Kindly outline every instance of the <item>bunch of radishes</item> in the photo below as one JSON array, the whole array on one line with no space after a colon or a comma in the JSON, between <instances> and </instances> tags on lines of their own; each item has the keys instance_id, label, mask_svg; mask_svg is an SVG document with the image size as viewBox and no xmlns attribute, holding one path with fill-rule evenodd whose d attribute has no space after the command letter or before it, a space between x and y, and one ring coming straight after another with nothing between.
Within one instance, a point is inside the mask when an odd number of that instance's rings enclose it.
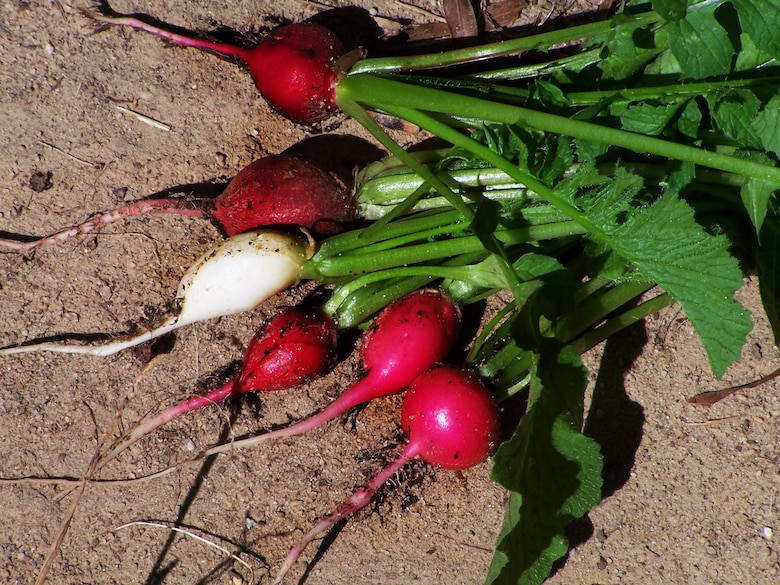
<instances>
[{"instance_id":1,"label":"bunch of radishes","mask_svg":"<svg viewBox=\"0 0 780 585\"><path fill-rule=\"evenodd\" d=\"M203 451L198 458L270 440L305 433L362 403L411 388L404 401L401 415L402 427L410 441L396 460L313 528L290 553L277 576L278 583L310 541L337 521L366 505L376 491L403 465L418 456L428 463L448 469L464 469L482 463L496 446L498 430L497 411L490 392L471 374L455 367L439 365L454 346L460 327L460 308L441 291L423 288L389 304L373 321L365 333L361 349L362 376L353 386L319 412L289 426ZM240 174L215 204L213 216L223 218L226 233L238 232L198 259L183 277L178 293L179 311L156 328L128 339L97 346L71 345L45 342L14 346L0 350L0 355L42 350L107 356L199 320L250 309L295 282L299 269L312 253L299 235L278 230L279 225L306 221L309 228L318 224L316 204L294 207L286 217L281 206L287 187L295 194L301 190L295 169L311 170L300 158L269 157ZM249 343L238 375L206 394L186 399L137 424L100 455L95 472L143 437L180 415L245 392L280 390L295 387L325 373L334 364L338 324L319 307L286 307L266 322ZM308 192L326 195L324 220L339 215L338 204L344 209L340 217L351 222L354 209L341 188ZM277 230L265 228L240 232L241 227L257 228L268 216ZM65 240L60 235L44 240L48 244ZM282 159L283 174L268 172L277 169ZM269 183L274 197L265 197Z\"/></svg>"},{"instance_id":2,"label":"bunch of radishes","mask_svg":"<svg viewBox=\"0 0 780 585\"><path fill-rule=\"evenodd\" d=\"M308 543L335 523L365 506L376 491L404 465L417 456L430 464L447 469L466 469L484 462L496 446L498 439L498 412L490 392L473 374L459 368L441 364L454 345L460 326L460 308L439 290L425 289L406 296L388 305L377 317L365 333L360 351L362 367L361 378L321 411L286 427L248 438L210 448L199 454L199 458L271 440L303 434L333 419L359 404L408 389L401 409L401 426L409 441L395 461L380 472L333 512L312 528L291 551L275 579L279 583ZM332 365L337 339L335 323L318 308L291 307L282 310L268 321L253 338L248 346L238 375L209 393L185 400L140 423L101 457L97 470L125 449L160 426L189 411L212 404L242 392L257 391L275 391L296 386L322 374Z\"/></svg>"},{"instance_id":3,"label":"bunch of radishes","mask_svg":"<svg viewBox=\"0 0 780 585\"><path fill-rule=\"evenodd\" d=\"M358 220L350 191L331 174L296 155L282 154L260 159L239 173L216 200L147 199L95 216L84 223L43 238L26 241L0 240L1 247L25 253L91 232L117 220L148 213L171 213L213 219L229 238L199 258L184 275L177 294L177 312L154 329L128 339L97 346L50 343L28 343L0 349L0 356L38 350L107 355L152 339L193 322L251 309L299 280L301 268L316 249L316 238L339 232ZM394 461L304 535L285 560L274 582L280 582L309 542L338 521L366 505L377 490L404 465L416 457L445 469L468 469L485 461L498 442L498 412L490 392L472 373L451 365L441 365L456 342L460 326L460 308L440 290L422 289L390 303L365 330L361 350L362 371L360 380L316 414L283 428L203 451L201 457L270 440L304 433L369 400L405 391L400 423L408 442ZM285 26L269 33L254 49L171 33L137 18L115 13L103 2L100 11L83 11L98 23L129 26L150 32L171 41L246 62L260 91L272 106L295 122L317 123L337 110L335 89L339 79L361 53L347 53L333 32L310 22ZM101 454L95 471L149 433L178 416L244 392L275 391L295 387L323 374L334 365L339 324L319 307L284 308L259 330L247 347L239 374L211 392L182 401L139 423Z\"/></svg>"}]
</instances>

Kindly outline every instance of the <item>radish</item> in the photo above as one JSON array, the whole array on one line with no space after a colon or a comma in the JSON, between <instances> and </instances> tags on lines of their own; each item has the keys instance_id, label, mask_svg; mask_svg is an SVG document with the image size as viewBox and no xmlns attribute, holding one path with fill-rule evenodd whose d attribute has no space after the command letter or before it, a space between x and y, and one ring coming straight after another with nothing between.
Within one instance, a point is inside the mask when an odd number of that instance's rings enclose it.
<instances>
[{"instance_id":1,"label":"radish","mask_svg":"<svg viewBox=\"0 0 780 585\"><path fill-rule=\"evenodd\" d=\"M445 358L453 346L459 330L461 313L459 307L439 290L423 289L409 294L393 302L382 310L364 336L361 348L361 359L366 373L362 378L322 410L311 416L286 427L255 436L210 448L199 454L199 458L276 439L299 435L309 431L331 420L355 406L376 398L398 393L406 389L418 375Z\"/></svg>"},{"instance_id":2,"label":"radish","mask_svg":"<svg viewBox=\"0 0 780 585\"><path fill-rule=\"evenodd\" d=\"M288 234L266 230L248 232L231 237L202 255L184 274L177 292L178 312L153 329L131 338L117 341L100 346L71 345L46 342L37 342L0 349L0 355L5 355L44 350L53 352L85 354L101 356L110 355L164 335L179 328L199 321L243 312L254 308L272 296L297 282L300 268L312 254L312 250L299 238Z\"/></svg>"},{"instance_id":3,"label":"radish","mask_svg":"<svg viewBox=\"0 0 780 585\"><path fill-rule=\"evenodd\" d=\"M319 376L334 363L337 338L335 322L319 308L287 307L268 320L252 338L246 349L239 374L221 386L203 395L190 398L173 405L139 425L106 455L101 458L100 467L140 439L166 423L190 411L216 403L241 393L259 391L275 391L295 387Z\"/></svg>"},{"instance_id":4,"label":"radish","mask_svg":"<svg viewBox=\"0 0 780 585\"><path fill-rule=\"evenodd\" d=\"M139 215L162 213L199 217L210 217L229 236L262 227L279 226L305 227L316 236L325 236L337 233L351 226L357 217L357 211L350 192L336 177L296 153L283 153L264 157L253 162L239 172L215 200L177 198L140 200L119 208L96 215L80 225L67 228L49 236L28 242L0 238L0 246L20 252L29 252L46 246L59 244L73 237L90 233L116 221Z\"/></svg>"},{"instance_id":5,"label":"radish","mask_svg":"<svg viewBox=\"0 0 780 585\"><path fill-rule=\"evenodd\" d=\"M161 28L134 16L119 13L110 8L107 2L102 2L94 9L81 8L85 15L103 25L127 26L154 34L176 44L193 47L226 58L236 59L246 64L255 83L264 99L280 113L296 122L311 124L325 119L338 109L335 102L335 89L338 77L337 62L345 52L342 42L332 31L318 24L306 22L282 26L272 31L255 46L248 48L232 44L185 36Z\"/></svg>"},{"instance_id":6,"label":"radish","mask_svg":"<svg viewBox=\"0 0 780 585\"><path fill-rule=\"evenodd\" d=\"M307 228L316 236L333 235L352 225L357 218L357 209L347 188L331 174L301 157L290 153L265 157L252 163L237 174L222 194L217 198L211 215L225 231L230 236L261 226L282 225L294 225Z\"/></svg>"},{"instance_id":7,"label":"radish","mask_svg":"<svg viewBox=\"0 0 780 585\"><path fill-rule=\"evenodd\" d=\"M341 520L350 516L368 504L378 489L383 485L402 467L416 457L434 466L452 470L468 469L484 462L496 446L499 435L498 411L490 392L474 375L454 366L444 365L430 369L416 378L407 392L401 408L401 424L408 442L397 458L360 488L330 514L321 520L299 540L285 559L273 584L280 584L289 570L312 540Z\"/></svg>"}]
</instances>

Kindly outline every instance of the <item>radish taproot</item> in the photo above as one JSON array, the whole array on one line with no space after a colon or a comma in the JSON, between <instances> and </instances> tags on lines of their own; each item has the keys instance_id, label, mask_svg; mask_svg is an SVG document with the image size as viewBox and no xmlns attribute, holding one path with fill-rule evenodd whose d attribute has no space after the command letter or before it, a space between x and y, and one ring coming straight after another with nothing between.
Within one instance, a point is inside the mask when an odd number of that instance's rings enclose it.
<instances>
[{"instance_id":1,"label":"radish taproot","mask_svg":"<svg viewBox=\"0 0 780 585\"><path fill-rule=\"evenodd\" d=\"M277 439L300 435L312 430L346 412L353 407L379 397L396 394L406 389L417 376L444 359L453 347L459 331L461 315L460 308L440 290L424 289L409 294L391 303L381 311L363 337L360 353L365 375L318 413L287 426L258 435L209 448L198 455L197 459Z\"/></svg>"},{"instance_id":2,"label":"radish taproot","mask_svg":"<svg viewBox=\"0 0 780 585\"><path fill-rule=\"evenodd\" d=\"M130 338L95 346L62 344L51 342L34 342L0 349L0 355L45 351L106 356L157 338L184 326L200 321L234 314L253 309L274 295L286 289L298 281L300 269L312 253L312 249L297 236L269 230L260 230L239 234L227 239L205 253L186 271L179 285L177 293L178 312L153 329Z\"/></svg>"},{"instance_id":3,"label":"radish taproot","mask_svg":"<svg viewBox=\"0 0 780 585\"><path fill-rule=\"evenodd\" d=\"M133 15L122 14L111 9L106 1L93 8L81 8L83 13L101 25L112 26L126 26L154 34L173 43L196 48L225 58L236 59L246 64L257 87L264 99L279 112L294 121L307 124L318 122L328 117L338 109L335 100L335 89L338 77L338 60L345 52L342 42L330 29L311 22L297 23L281 26L262 38L256 46L249 48L228 43L182 35L162 28Z\"/></svg>"},{"instance_id":4,"label":"radish taproot","mask_svg":"<svg viewBox=\"0 0 780 585\"><path fill-rule=\"evenodd\" d=\"M332 235L352 226L357 217L357 209L349 189L333 175L312 162L296 154L285 152L258 159L241 170L230 182L221 194L214 199L167 198L139 200L113 210L98 214L81 224L66 228L50 236L25 242L9 239L0 239L0 247L26 253L42 247L59 244L73 237L89 234L110 224L130 217L153 214L170 214L211 218L228 236L263 227L305 227L316 237Z\"/></svg>"},{"instance_id":5,"label":"radish taproot","mask_svg":"<svg viewBox=\"0 0 780 585\"><path fill-rule=\"evenodd\" d=\"M441 365L428 370L417 377L407 391L401 409L401 425L408 442L397 458L355 492L329 515L323 518L300 539L285 559L274 581L275 585L280 583L311 541L368 504L378 489L386 483L398 470L417 457L429 464L449 470L461 470L476 466L485 461L495 448L499 438L499 420L498 411L490 392L474 374L450 365Z\"/></svg>"},{"instance_id":6,"label":"radish taproot","mask_svg":"<svg viewBox=\"0 0 780 585\"><path fill-rule=\"evenodd\" d=\"M139 440L161 426L188 412L219 402L242 393L275 391L296 387L321 375L333 364L336 356L337 334L335 322L318 307L285 307L268 320L251 339L244 354L239 374L206 394L192 397L172 405L153 417L139 424L106 454L100 458L100 467Z\"/></svg>"}]
</instances>

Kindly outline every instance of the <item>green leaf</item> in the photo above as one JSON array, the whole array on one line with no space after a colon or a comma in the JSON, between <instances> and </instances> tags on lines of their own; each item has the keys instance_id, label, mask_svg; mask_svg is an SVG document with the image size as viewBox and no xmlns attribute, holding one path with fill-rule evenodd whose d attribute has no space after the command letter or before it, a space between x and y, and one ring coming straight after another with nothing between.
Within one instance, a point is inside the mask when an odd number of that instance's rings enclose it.
<instances>
[{"instance_id":1,"label":"green leaf","mask_svg":"<svg viewBox=\"0 0 780 585\"><path fill-rule=\"evenodd\" d=\"M674 54L668 50L663 52L652 62L644 69L644 74L648 76L655 75L680 76L683 71Z\"/></svg>"},{"instance_id":2,"label":"green leaf","mask_svg":"<svg viewBox=\"0 0 780 585\"><path fill-rule=\"evenodd\" d=\"M587 372L577 355L567 348L549 346L539 357L532 376L530 405L513 436L500 447L494 458L493 479L510 490L510 499L486 582L490 585L518 584L523 585L539 585L549 576L553 563L567 553L568 545L564 530L571 520L581 517L600 501L602 461L598 444L581 434L584 392L587 380Z\"/></svg>"},{"instance_id":3,"label":"green leaf","mask_svg":"<svg viewBox=\"0 0 780 585\"><path fill-rule=\"evenodd\" d=\"M652 3L653 9L666 20L670 21L682 19L685 15L687 7L687 0L653 0Z\"/></svg>"},{"instance_id":4,"label":"green leaf","mask_svg":"<svg viewBox=\"0 0 780 585\"><path fill-rule=\"evenodd\" d=\"M720 377L729 365L739 358L746 335L752 328L749 314L733 297L742 284L742 274L738 262L729 252L729 241L725 236L709 234L695 221L693 209L671 190L651 204L638 206L635 199L636 178L619 168L613 180L596 177L591 169L575 175L560 184L558 191L580 210L575 219L587 229L591 238L610 248L637 268L637 277L655 281L679 303L697 331L706 349L713 372ZM568 180L570 188L569 192L563 187Z\"/></svg>"},{"instance_id":5,"label":"green leaf","mask_svg":"<svg viewBox=\"0 0 780 585\"><path fill-rule=\"evenodd\" d=\"M685 19L675 20L668 23L670 48L685 75L698 79L727 74L731 71L736 52L736 49L729 33L716 18L715 12L723 5L715 4L693 10L687 14Z\"/></svg>"},{"instance_id":6,"label":"green leaf","mask_svg":"<svg viewBox=\"0 0 780 585\"><path fill-rule=\"evenodd\" d=\"M757 117L753 120L753 126L760 139L763 149L774 153L780 157L780 95L775 94L764 106Z\"/></svg>"},{"instance_id":7,"label":"green leaf","mask_svg":"<svg viewBox=\"0 0 780 585\"><path fill-rule=\"evenodd\" d=\"M485 248L493 254L502 254L503 250L499 243L495 238L494 233L498 225L500 214L500 206L497 202L485 199L480 201L470 227L480 240Z\"/></svg>"},{"instance_id":8,"label":"green leaf","mask_svg":"<svg viewBox=\"0 0 780 585\"><path fill-rule=\"evenodd\" d=\"M743 31L748 34L758 48L776 59L780 59L780 0L731 0L739 15L740 23Z\"/></svg>"},{"instance_id":9,"label":"green leaf","mask_svg":"<svg viewBox=\"0 0 780 585\"><path fill-rule=\"evenodd\" d=\"M542 79L536 79L533 85L534 89L532 93L532 98L538 100L542 106L548 109L558 109L569 106L570 102L562 90L554 84Z\"/></svg>"},{"instance_id":10,"label":"green leaf","mask_svg":"<svg viewBox=\"0 0 780 585\"><path fill-rule=\"evenodd\" d=\"M574 155L570 137L551 135L545 136L542 164L536 175L547 185L554 185L561 176L571 167L574 162Z\"/></svg>"},{"instance_id":11,"label":"green leaf","mask_svg":"<svg viewBox=\"0 0 780 585\"><path fill-rule=\"evenodd\" d=\"M780 225L775 215L765 221L760 233L761 242L758 248L756 261L759 281L759 287L764 309L774 334L775 345L780 344Z\"/></svg>"},{"instance_id":12,"label":"green leaf","mask_svg":"<svg viewBox=\"0 0 780 585\"><path fill-rule=\"evenodd\" d=\"M698 132L702 119L702 112L696 100L692 99L687 102L685 107L682 111L677 121L677 126L680 133L687 137L694 139L698 136Z\"/></svg>"},{"instance_id":13,"label":"green leaf","mask_svg":"<svg viewBox=\"0 0 780 585\"><path fill-rule=\"evenodd\" d=\"M629 106L627 110L621 115L621 123L624 130L630 131L652 136L657 136L661 134L676 114L684 102L679 100L671 103L661 104L656 104L648 102L642 102Z\"/></svg>"},{"instance_id":14,"label":"green leaf","mask_svg":"<svg viewBox=\"0 0 780 585\"><path fill-rule=\"evenodd\" d=\"M751 71L767 63L772 60L771 55L767 52L760 49L755 43L752 38L743 32L740 36L739 44L740 48L735 65L735 71Z\"/></svg>"},{"instance_id":15,"label":"green leaf","mask_svg":"<svg viewBox=\"0 0 780 585\"><path fill-rule=\"evenodd\" d=\"M693 163L677 161L668 161L666 165L667 171L666 184L669 189L677 192L681 192L695 180L696 176L696 167Z\"/></svg>"},{"instance_id":16,"label":"green leaf","mask_svg":"<svg viewBox=\"0 0 780 585\"><path fill-rule=\"evenodd\" d=\"M762 226L768 211L772 195L780 188L780 184L770 182L752 177L748 177L741 187L740 194L743 204L746 209L757 234L761 233ZM756 151L746 150L735 152L735 156L764 164L772 164L770 157L764 153Z\"/></svg>"},{"instance_id":17,"label":"green leaf","mask_svg":"<svg viewBox=\"0 0 780 585\"><path fill-rule=\"evenodd\" d=\"M574 303L574 294L577 288L577 282L571 272L554 257L533 253L525 253L513 263L513 267L517 274L519 279L523 281L540 280L544 285L542 292L545 303L554 305L556 316L569 309Z\"/></svg>"},{"instance_id":18,"label":"green leaf","mask_svg":"<svg viewBox=\"0 0 780 585\"><path fill-rule=\"evenodd\" d=\"M766 216L769 202L772 195L779 186L754 178L749 178L743 185L740 192L740 196L754 226L756 231L759 235Z\"/></svg>"},{"instance_id":19,"label":"green leaf","mask_svg":"<svg viewBox=\"0 0 780 585\"><path fill-rule=\"evenodd\" d=\"M746 147L761 148L761 139L754 127L754 121L758 114L761 104L756 94L748 90L733 90L723 95L712 97L710 106L717 126L726 134Z\"/></svg>"},{"instance_id":20,"label":"green leaf","mask_svg":"<svg viewBox=\"0 0 780 585\"><path fill-rule=\"evenodd\" d=\"M601 53L602 59L599 65L604 77L608 79L620 80L628 78L638 71L650 61L662 50L666 49L666 32L662 30L656 33L648 27L642 27L636 24L624 25L615 28L610 34Z\"/></svg>"}]
</instances>

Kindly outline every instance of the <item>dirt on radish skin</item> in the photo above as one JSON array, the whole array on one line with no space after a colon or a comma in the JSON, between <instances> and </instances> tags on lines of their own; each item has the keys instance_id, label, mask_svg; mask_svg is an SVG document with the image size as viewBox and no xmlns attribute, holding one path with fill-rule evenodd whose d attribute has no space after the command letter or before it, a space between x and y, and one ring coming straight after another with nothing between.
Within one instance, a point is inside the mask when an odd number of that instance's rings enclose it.
<instances>
[{"instance_id":1,"label":"dirt on radish skin","mask_svg":"<svg viewBox=\"0 0 780 585\"><path fill-rule=\"evenodd\" d=\"M276 109L293 120L305 123L312 123L323 120L339 109L335 102L335 88L338 76L334 69L337 59L345 52L342 43L334 33L325 27L312 23L297 23L280 27L269 33L245 59L260 93Z\"/></svg>"},{"instance_id":2,"label":"dirt on radish skin","mask_svg":"<svg viewBox=\"0 0 780 585\"><path fill-rule=\"evenodd\" d=\"M429 464L449 470L464 470L483 463L496 447L499 439L499 414L491 393L474 374L452 365L442 365L430 369L415 378L404 398L401 409L401 425L407 437L407 444L397 458L367 482L329 515L321 520L301 538L286 557L274 581L274 585L280 584L294 564L312 540L367 505L379 489L404 466L417 457Z\"/></svg>"},{"instance_id":3,"label":"dirt on radish skin","mask_svg":"<svg viewBox=\"0 0 780 585\"><path fill-rule=\"evenodd\" d=\"M332 366L336 356L337 333L334 321L320 309L315 307L287 307L270 319L253 337L248 346L242 362L241 372L236 384L236 392L281 390L299 385L315 378Z\"/></svg>"},{"instance_id":4,"label":"dirt on radish skin","mask_svg":"<svg viewBox=\"0 0 780 585\"><path fill-rule=\"evenodd\" d=\"M335 100L335 89L338 77L337 61L345 52L342 42L332 31L316 23L306 22L284 25L270 32L255 47L249 48L231 44L178 34L154 25L138 17L115 12L105 1L98 6L91 9L81 8L81 12L101 25L126 26L149 32L176 44L192 47L224 57L238 59L247 65L258 89L268 103L285 116L296 122L311 124L326 119L338 109Z\"/></svg>"},{"instance_id":5,"label":"dirt on radish skin","mask_svg":"<svg viewBox=\"0 0 780 585\"><path fill-rule=\"evenodd\" d=\"M475 375L455 367L447 365L433 368L418 376L406 393L401 409L401 424L410 444L418 445L419 456L428 463L449 470L466 469L482 463L494 449L498 441L498 412L491 394Z\"/></svg>"}]
</instances>

